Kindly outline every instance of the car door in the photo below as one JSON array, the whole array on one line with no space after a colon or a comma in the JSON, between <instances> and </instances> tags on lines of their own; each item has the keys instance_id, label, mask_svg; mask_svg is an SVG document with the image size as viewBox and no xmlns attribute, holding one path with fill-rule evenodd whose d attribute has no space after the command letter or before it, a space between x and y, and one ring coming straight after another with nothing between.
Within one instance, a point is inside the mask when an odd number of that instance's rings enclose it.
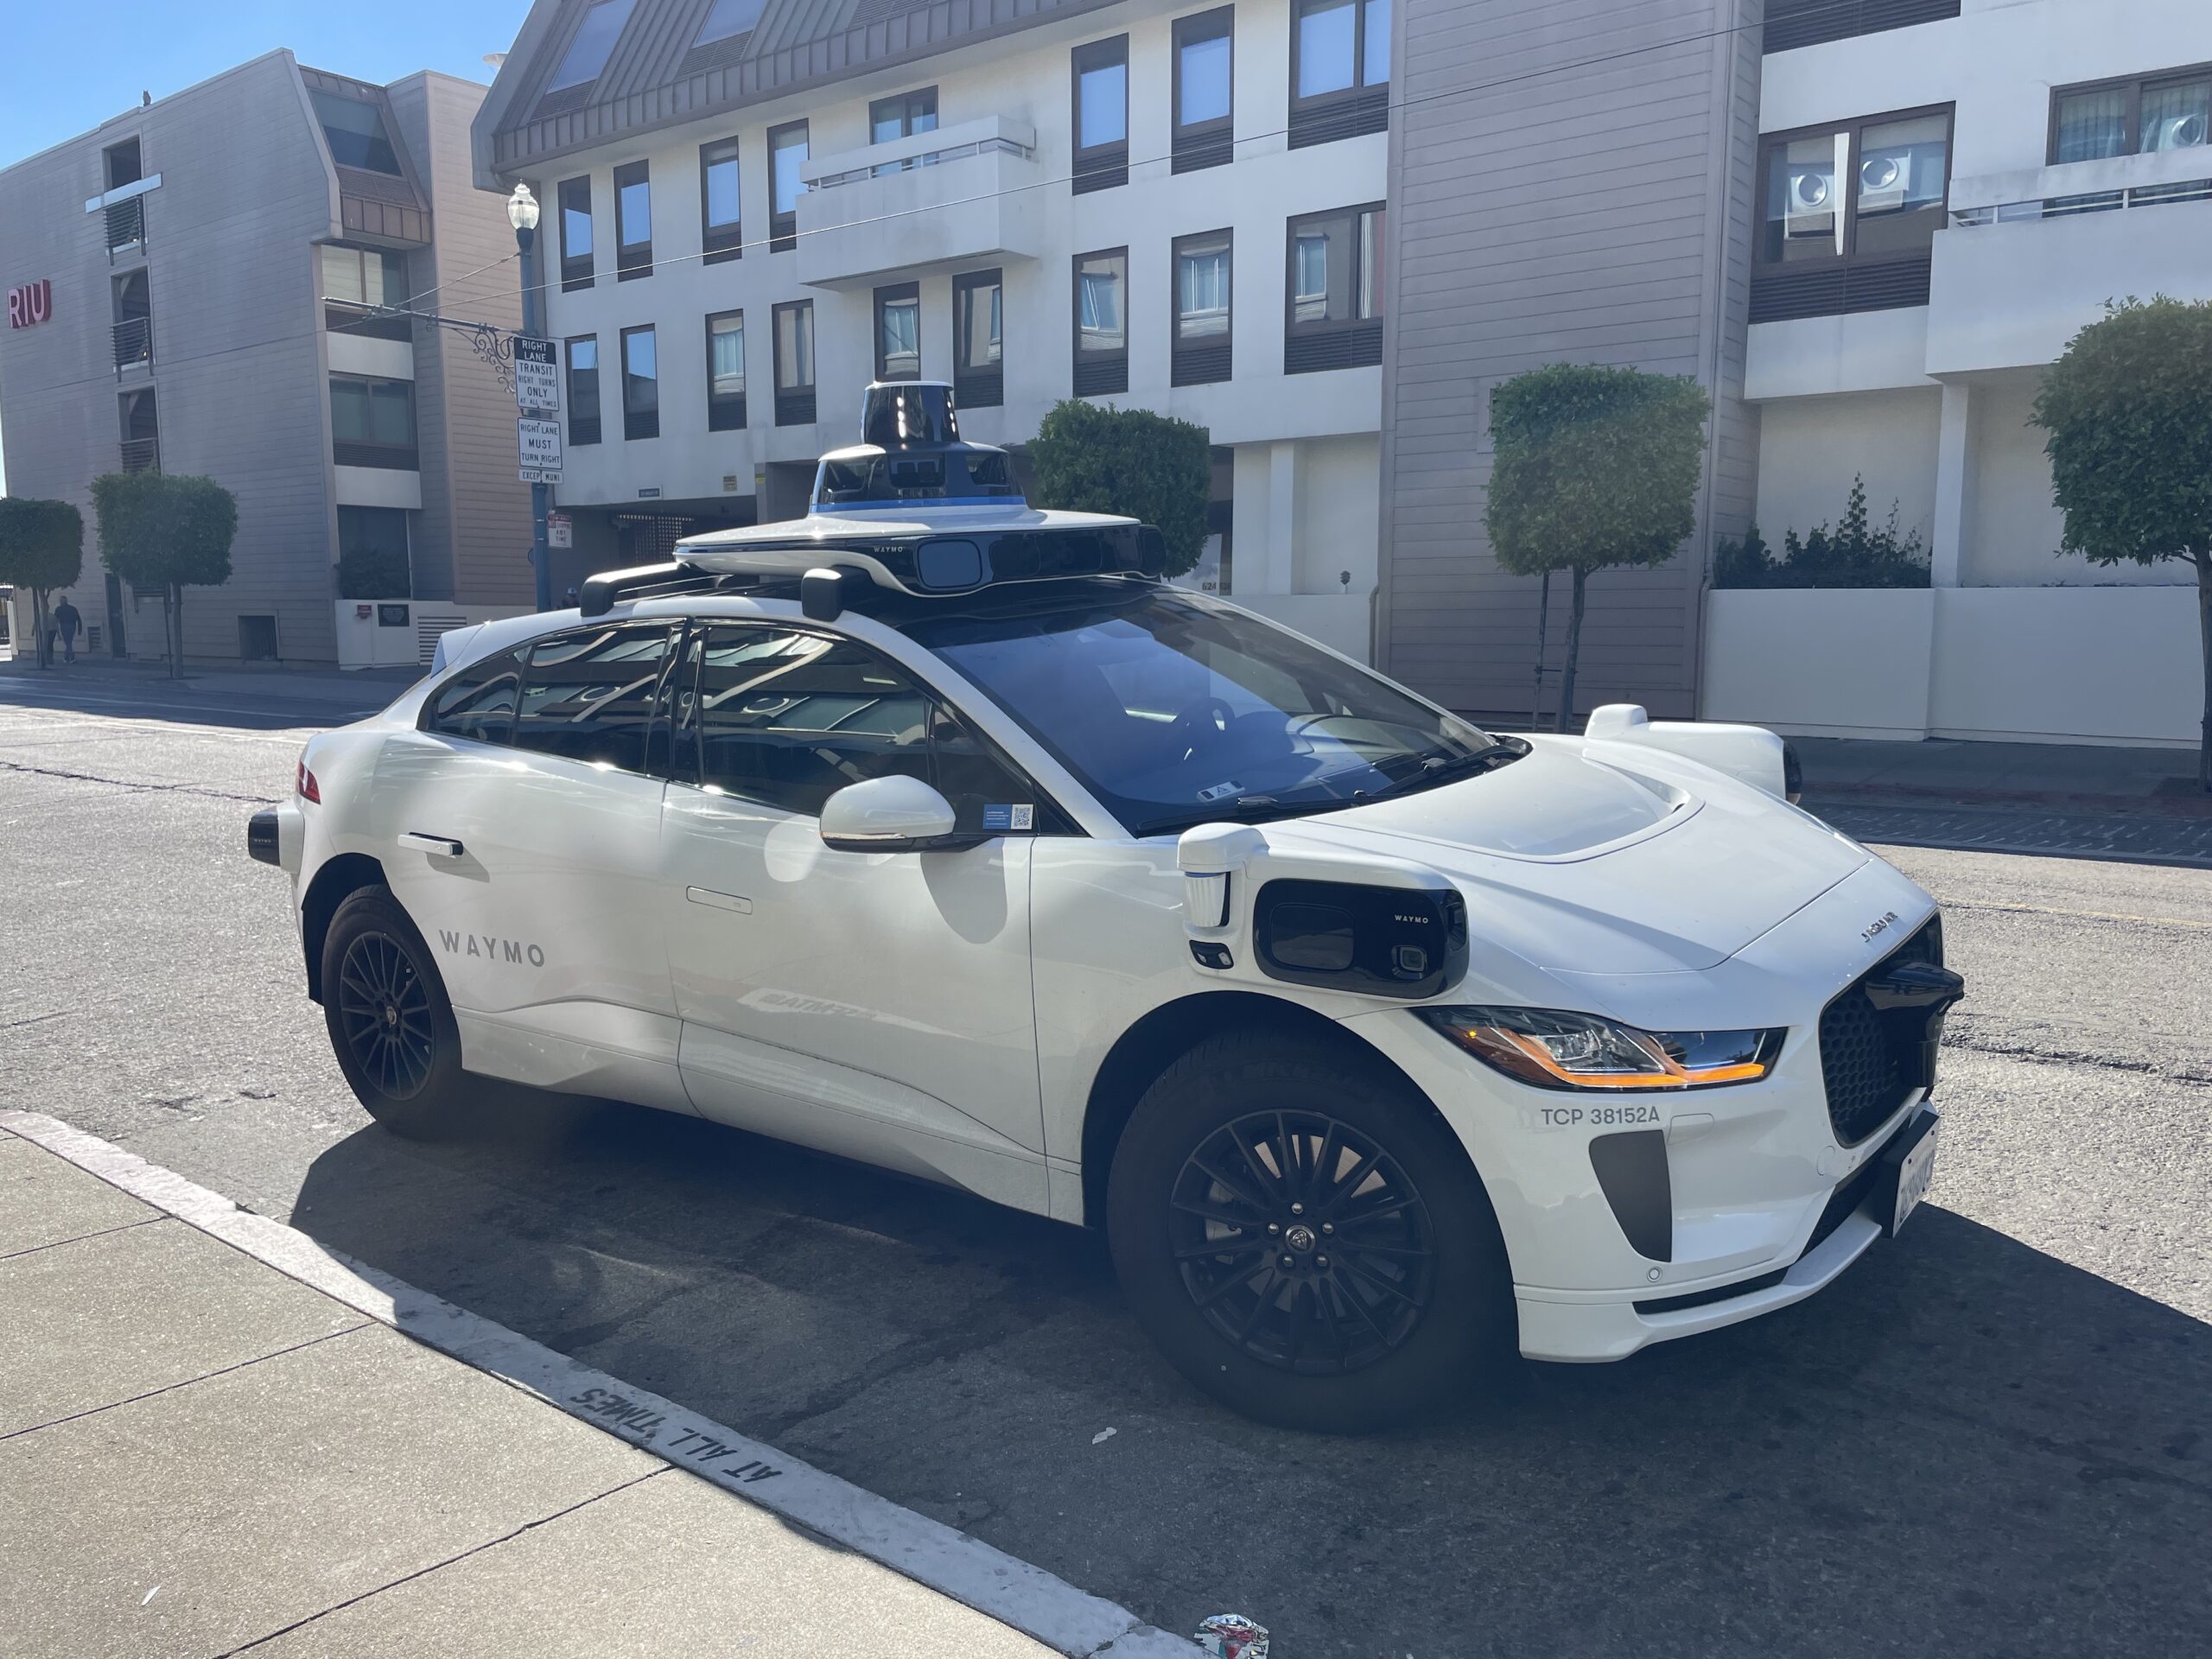
<instances>
[{"instance_id":1,"label":"car door","mask_svg":"<svg viewBox=\"0 0 2212 1659\"><path fill-rule=\"evenodd\" d=\"M665 931L687 1085L702 1113L806 1144L947 1179L1023 1207L1044 1208L1045 1195L1028 925L1029 830L1040 821L1033 791L906 671L850 639L801 626L718 625L693 638L662 823ZM931 780L955 803L963 831L1021 824L960 850L906 854L836 852L822 844L817 820L823 800L845 784L899 772Z\"/></svg>"},{"instance_id":2,"label":"car door","mask_svg":"<svg viewBox=\"0 0 2212 1659\"><path fill-rule=\"evenodd\" d=\"M665 957L655 925L664 728L656 743L656 705L672 647L673 625L664 621L574 629L474 664L431 695L421 729L388 742L378 760L376 794L389 883L425 937L461 1020L470 1066L545 1085L639 1097L630 1058L645 1057L647 1103L689 1108L675 1069L677 1023Z\"/></svg>"}]
</instances>

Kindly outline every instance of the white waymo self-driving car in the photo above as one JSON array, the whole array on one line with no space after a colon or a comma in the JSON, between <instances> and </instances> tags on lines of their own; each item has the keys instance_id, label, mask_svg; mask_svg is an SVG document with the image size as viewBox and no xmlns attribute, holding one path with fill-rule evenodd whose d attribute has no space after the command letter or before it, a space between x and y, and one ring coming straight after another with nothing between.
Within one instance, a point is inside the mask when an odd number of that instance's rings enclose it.
<instances>
[{"instance_id":1,"label":"white waymo self-driving car","mask_svg":"<svg viewBox=\"0 0 2212 1659\"><path fill-rule=\"evenodd\" d=\"M1936 1135L1929 1101L1943 1013L1961 995L1927 893L1785 800L1785 745L1757 728L1649 721L1635 707L1601 708L1581 736L1494 737L1340 656L1227 604L1163 584L1159 534L1128 519L1028 509L1000 451L958 442L945 387L871 387L862 446L824 457L808 518L691 538L670 564L592 577L580 607L450 633L437 671L380 715L311 741L290 804L253 817L251 850L289 873L308 975L346 1076L370 1112L399 1131L431 1132L484 1075L697 1115L943 1182L1039 1215L1103 1226L1137 1317L1190 1379L1244 1412L1281 1424L1343 1429L1391 1421L1471 1385L1505 1355L1603 1361L1802 1300L1903 1222L1928 1186Z\"/></svg>"}]
</instances>

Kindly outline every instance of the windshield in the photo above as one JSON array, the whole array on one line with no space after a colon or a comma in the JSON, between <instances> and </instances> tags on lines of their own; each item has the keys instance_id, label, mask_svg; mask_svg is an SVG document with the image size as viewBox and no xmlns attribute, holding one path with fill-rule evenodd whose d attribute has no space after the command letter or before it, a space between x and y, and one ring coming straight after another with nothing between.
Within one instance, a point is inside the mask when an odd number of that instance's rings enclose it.
<instances>
[{"instance_id":1,"label":"windshield","mask_svg":"<svg viewBox=\"0 0 2212 1659\"><path fill-rule=\"evenodd\" d=\"M1195 594L1147 586L1037 614L922 618L904 630L985 691L1087 786L1134 835L1160 834L1221 819L1261 820L1340 806L1441 781L1521 752L1290 633Z\"/></svg>"}]
</instances>

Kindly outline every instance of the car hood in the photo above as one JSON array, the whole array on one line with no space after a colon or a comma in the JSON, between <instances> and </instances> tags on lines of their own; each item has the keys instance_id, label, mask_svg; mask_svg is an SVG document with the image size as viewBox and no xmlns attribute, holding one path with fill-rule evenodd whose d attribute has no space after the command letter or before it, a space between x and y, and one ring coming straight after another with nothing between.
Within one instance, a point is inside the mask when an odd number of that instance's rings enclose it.
<instances>
[{"instance_id":1,"label":"car hood","mask_svg":"<svg viewBox=\"0 0 2212 1659\"><path fill-rule=\"evenodd\" d=\"M1537 739L1529 755L1486 774L1402 798L1268 826L1271 843L1382 855L1419 862L1450 877L1465 895L1477 955L1502 950L1545 970L1622 974L1698 971L1726 960L1872 861L1865 849L1778 798L1691 760L1654 752L1648 765L1587 758L1575 740Z\"/></svg>"}]
</instances>

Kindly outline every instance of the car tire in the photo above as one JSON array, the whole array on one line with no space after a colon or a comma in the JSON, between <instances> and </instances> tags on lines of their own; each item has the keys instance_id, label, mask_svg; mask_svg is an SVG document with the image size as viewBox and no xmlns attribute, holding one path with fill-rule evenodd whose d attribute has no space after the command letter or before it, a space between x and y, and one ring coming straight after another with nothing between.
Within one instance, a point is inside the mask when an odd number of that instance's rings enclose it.
<instances>
[{"instance_id":1,"label":"car tire","mask_svg":"<svg viewBox=\"0 0 2212 1659\"><path fill-rule=\"evenodd\" d=\"M428 1137L453 1127L466 1095L459 1032L449 1000L423 938L389 890L378 885L357 890L340 904L324 939L321 981L327 1028L341 1070L359 1102L381 1125L410 1139Z\"/></svg>"},{"instance_id":2,"label":"car tire","mask_svg":"<svg viewBox=\"0 0 2212 1659\"><path fill-rule=\"evenodd\" d=\"M1363 1060L1348 1041L1253 1030L1211 1038L1180 1058L1146 1090L1123 1132L1109 1175L1107 1221L1116 1268L1140 1323L1186 1378L1242 1414L1276 1427L1336 1433L1369 1431L1418 1418L1500 1380L1519 1363L1510 1275L1494 1211L1465 1151L1425 1097L1378 1059Z\"/></svg>"}]
</instances>

